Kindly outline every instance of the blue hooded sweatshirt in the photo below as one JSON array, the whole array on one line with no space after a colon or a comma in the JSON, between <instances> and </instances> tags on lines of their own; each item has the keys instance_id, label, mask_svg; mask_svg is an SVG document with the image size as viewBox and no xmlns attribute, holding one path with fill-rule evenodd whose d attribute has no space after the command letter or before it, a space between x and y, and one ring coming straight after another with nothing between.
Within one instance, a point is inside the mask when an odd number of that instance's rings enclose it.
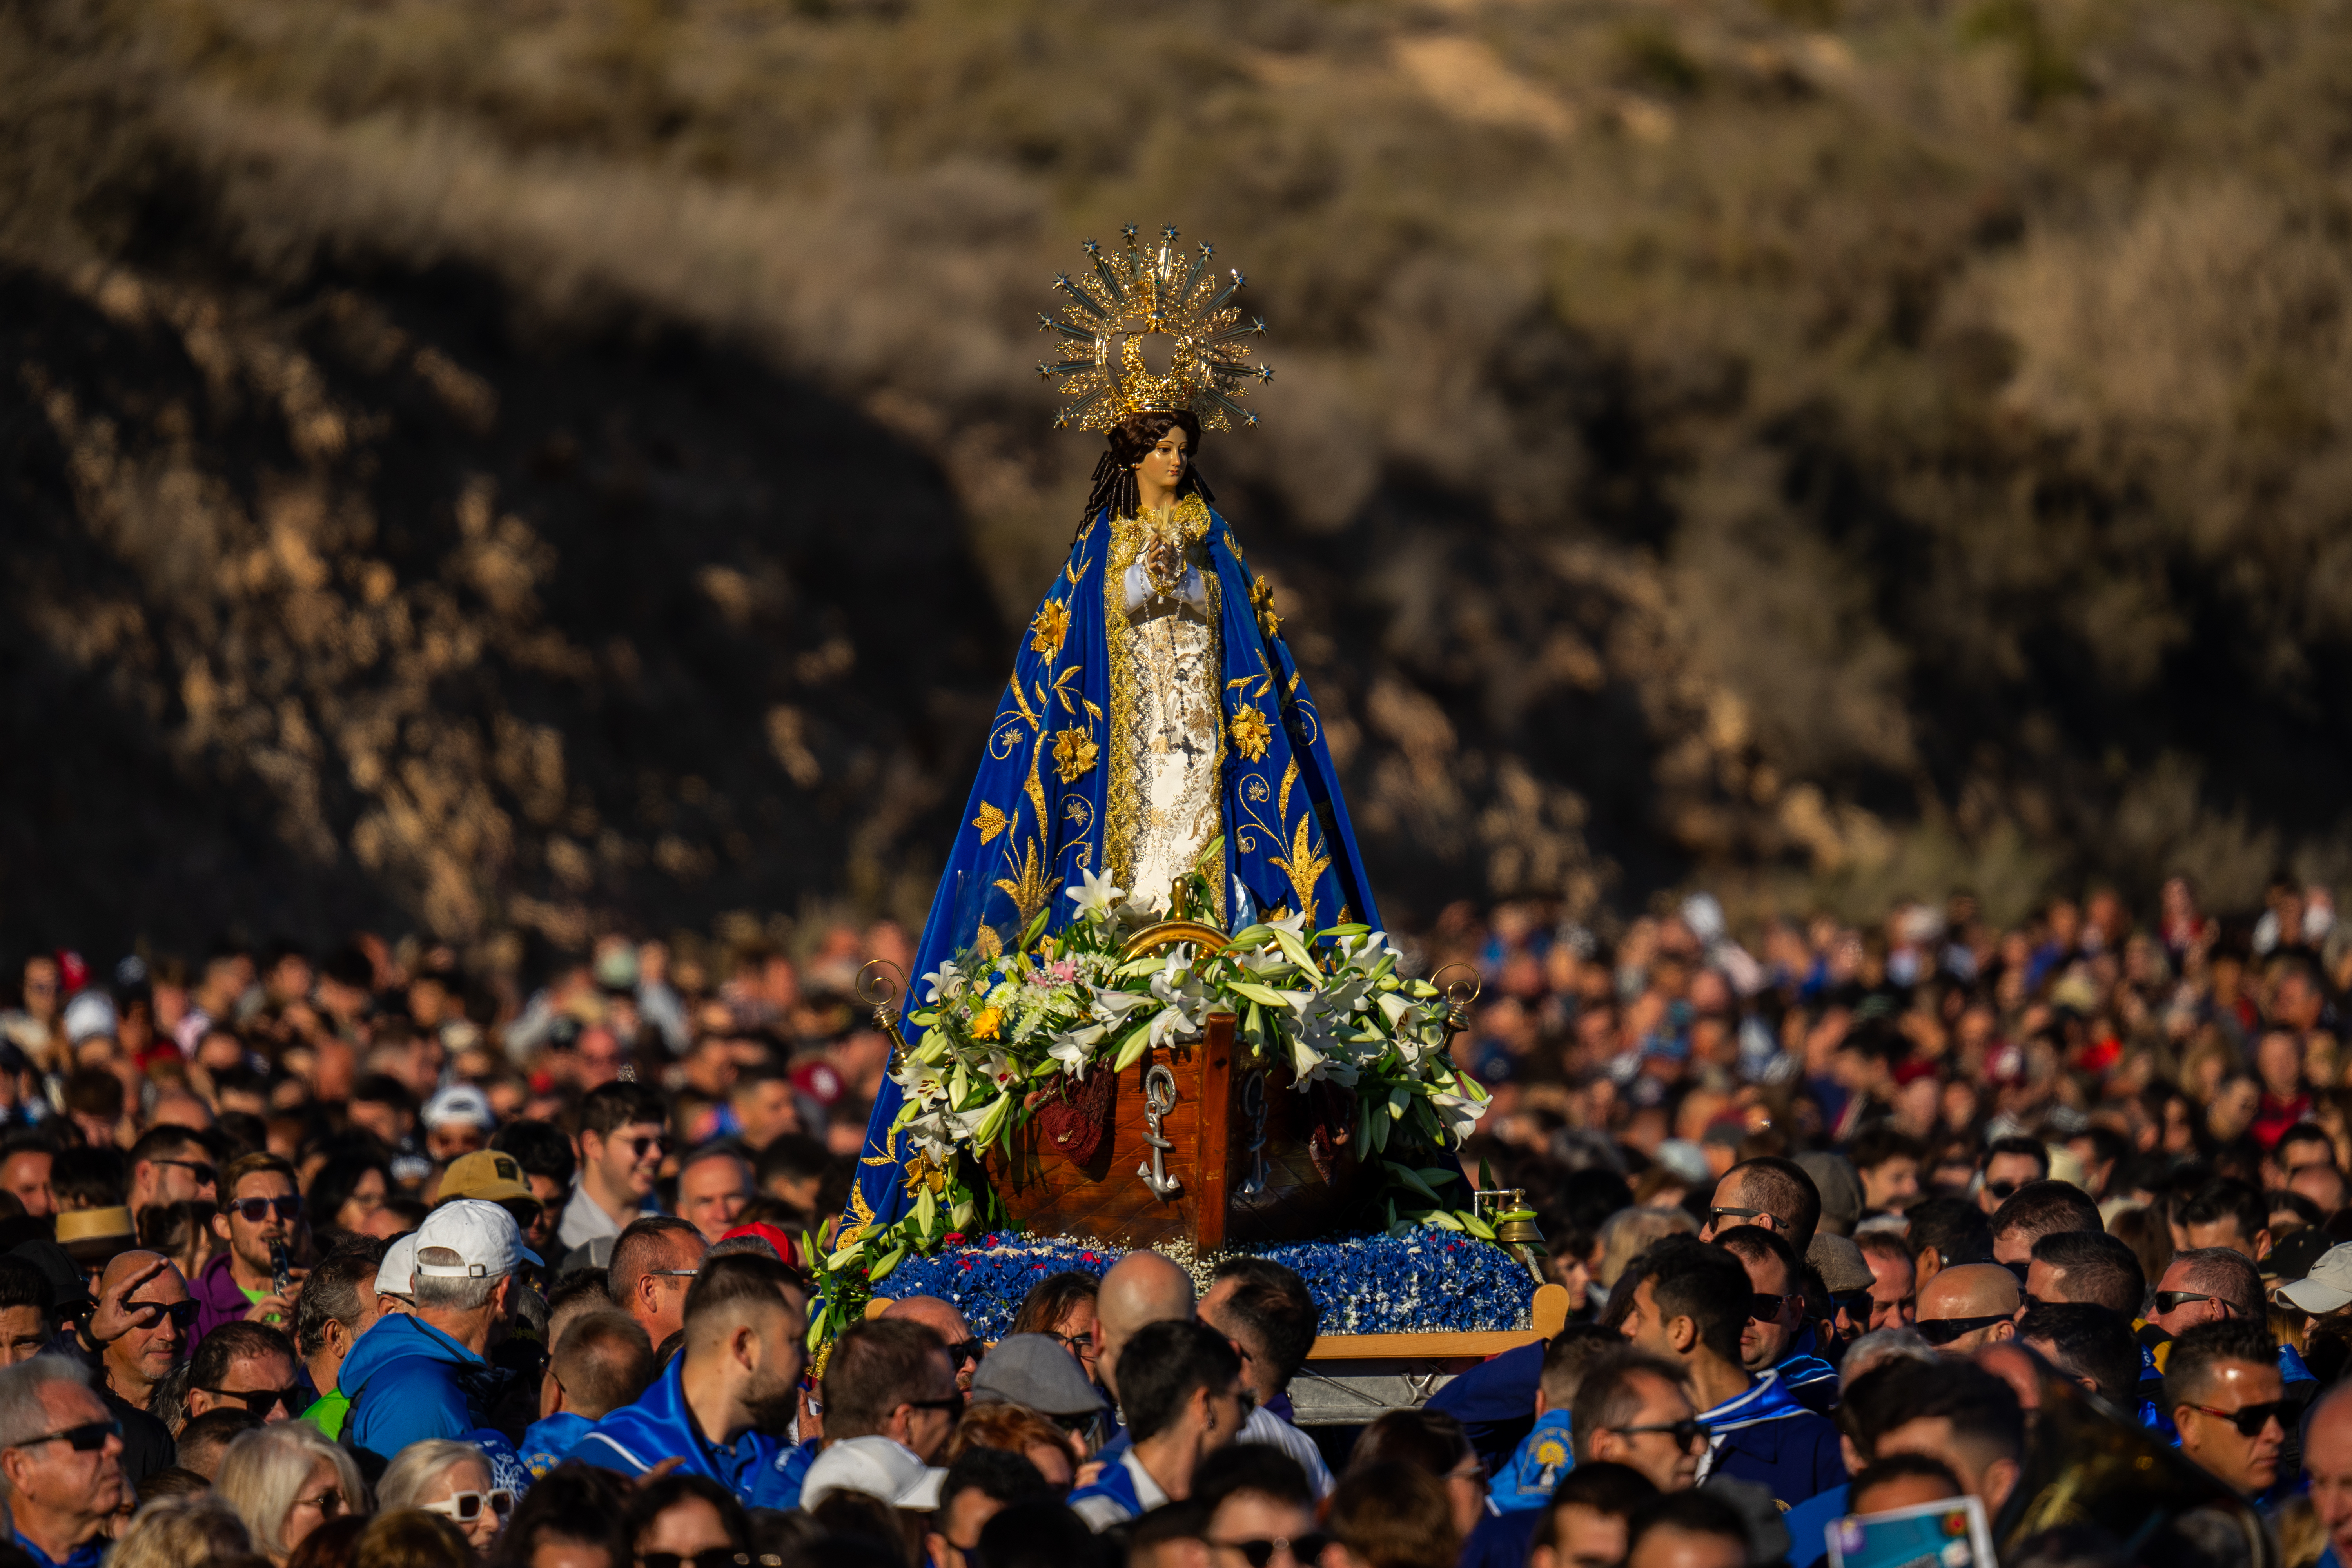
<instances>
[{"instance_id":1,"label":"blue hooded sweatshirt","mask_svg":"<svg viewBox=\"0 0 2352 1568\"><path fill-rule=\"evenodd\" d=\"M1804 1408L1781 1384L1776 1371L1768 1370L1744 1393L1697 1416L1709 1430L1714 1459L1706 1473L1760 1483L1786 1510L1847 1479L1836 1426L1829 1420Z\"/></svg>"},{"instance_id":2,"label":"blue hooded sweatshirt","mask_svg":"<svg viewBox=\"0 0 2352 1568\"><path fill-rule=\"evenodd\" d=\"M614 1411L582 1437L566 1457L632 1476L643 1475L665 1458L680 1458L679 1473L704 1476L729 1489L746 1508L795 1508L808 1460L788 1441L754 1429L744 1432L725 1447L711 1444L701 1433L683 1394L682 1380L687 1356L677 1355L637 1403Z\"/></svg>"},{"instance_id":3,"label":"blue hooded sweatshirt","mask_svg":"<svg viewBox=\"0 0 2352 1568\"><path fill-rule=\"evenodd\" d=\"M595 1424L591 1418L570 1411L560 1411L533 1424L525 1433L520 1455L522 1463L535 1478L541 1478L557 1466Z\"/></svg>"},{"instance_id":4,"label":"blue hooded sweatshirt","mask_svg":"<svg viewBox=\"0 0 2352 1568\"><path fill-rule=\"evenodd\" d=\"M481 1447L491 1465L494 1484L522 1494L532 1479L509 1440L488 1426L488 1415L512 1373L498 1369L417 1316L393 1314L382 1319L356 1342L339 1372L338 1385L352 1401L342 1440L355 1451L391 1460L411 1443L439 1437L466 1441Z\"/></svg>"}]
</instances>

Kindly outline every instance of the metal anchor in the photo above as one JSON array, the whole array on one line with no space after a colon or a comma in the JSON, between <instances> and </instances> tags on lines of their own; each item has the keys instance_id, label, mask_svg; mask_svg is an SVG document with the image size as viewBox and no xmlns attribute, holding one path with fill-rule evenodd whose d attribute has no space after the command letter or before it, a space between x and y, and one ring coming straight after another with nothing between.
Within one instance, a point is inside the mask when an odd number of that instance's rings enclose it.
<instances>
[{"instance_id":1,"label":"metal anchor","mask_svg":"<svg viewBox=\"0 0 2352 1568\"><path fill-rule=\"evenodd\" d=\"M1244 1081L1242 1091L1242 1108L1250 1128L1250 1138L1246 1149L1250 1163L1249 1172L1239 1185L1237 1195L1246 1198L1257 1195L1265 1190L1265 1165L1263 1152L1265 1140L1266 1101L1264 1071L1253 1072Z\"/></svg>"},{"instance_id":2,"label":"metal anchor","mask_svg":"<svg viewBox=\"0 0 2352 1568\"><path fill-rule=\"evenodd\" d=\"M1145 1142L1151 1150L1150 1161L1138 1166L1138 1173L1155 1195L1165 1202L1181 1190L1181 1182L1167 1173L1163 1156L1173 1149L1173 1143L1161 1135L1162 1119L1176 1107L1177 1089L1171 1071L1163 1063L1149 1067L1144 1079L1146 1110Z\"/></svg>"}]
</instances>

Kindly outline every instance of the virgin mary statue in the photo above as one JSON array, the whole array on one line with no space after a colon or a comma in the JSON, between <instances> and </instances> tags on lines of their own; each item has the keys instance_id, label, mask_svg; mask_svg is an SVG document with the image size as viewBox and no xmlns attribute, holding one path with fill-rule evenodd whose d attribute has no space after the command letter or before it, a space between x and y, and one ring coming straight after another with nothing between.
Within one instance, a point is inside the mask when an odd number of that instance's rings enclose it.
<instances>
[{"instance_id":1,"label":"virgin mary statue","mask_svg":"<svg viewBox=\"0 0 2352 1568\"><path fill-rule=\"evenodd\" d=\"M1245 380L1272 374L1240 359L1240 342L1265 331L1232 303L1244 279L1211 269L1212 247L1181 254L1170 227L1158 247L1139 249L1129 226L1124 253L1107 256L1088 241L1089 271L1055 279L1068 320L1040 316L1073 356L1038 368L1075 398L1055 421L1105 433L1108 442L1067 558L1027 625L918 950L918 977L970 951L991 956L1020 943L1042 913L1050 931L1076 912L1066 890L1105 878L1136 903L1236 929L1255 920L1303 917L1305 931L1356 921L1379 924L1314 703L1281 635L1270 587L1254 574L1196 466L1203 433L1257 422L1237 404ZM893 1223L910 1202L903 1153L891 1133L902 1093L887 1079L872 1110L852 1214L860 1222ZM1161 339L1170 368L1155 374L1145 354L1150 339Z\"/></svg>"}]
</instances>

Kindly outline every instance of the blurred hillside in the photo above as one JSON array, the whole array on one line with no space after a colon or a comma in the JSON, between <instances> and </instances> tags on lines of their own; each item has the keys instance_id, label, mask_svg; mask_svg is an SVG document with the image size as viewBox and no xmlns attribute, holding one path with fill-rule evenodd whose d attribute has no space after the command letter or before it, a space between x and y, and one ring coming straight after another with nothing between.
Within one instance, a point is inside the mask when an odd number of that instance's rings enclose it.
<instances>
[{"instance_id":1,"label":"blurred hillside","mask_svg":"<svg viewBox=\"0 0 2352 1568\"><path fill-rule=\"evenodd\" d=\"M657 928L831 899L919 917L1018 626L1067 542L1094 444L1051 431L1033 320L1082 237L1171 219L1247 271L1278 371L1257 432L1211 440L1202 457L1309 669L1391 920L1426 919L1450 897L1528 891L1621 910L1696 871L1763 896L1852 901L1972 879L1999 920L2058 879L2194 873L2227 905L2283 863L2325 877L2352 868L2343 784L2352 609L2352 15L2307 0L1367 0L1138 7L1098 0L0 0L0 644L11 700L0 720L0 937L109 942L397 918L467 942L523 931L569 946L607 919Z\"/></svg>"}]
</instances>

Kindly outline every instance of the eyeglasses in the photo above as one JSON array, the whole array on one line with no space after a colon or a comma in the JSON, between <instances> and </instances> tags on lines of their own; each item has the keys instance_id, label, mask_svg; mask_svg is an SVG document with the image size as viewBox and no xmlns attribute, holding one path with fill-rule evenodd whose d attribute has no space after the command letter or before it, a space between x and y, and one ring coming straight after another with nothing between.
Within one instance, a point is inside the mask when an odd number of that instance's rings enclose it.
<instances>
[{"instance_id":1,"label":"eyeglasses","mask_svg":"<svg viewBox=\"0 0 2352 1568\"><path fill-rule=\"evenodd\" d=\"M635 1137L625 1141L633 1152L633 1159L641 1160L645 1158L649 1149L656 1149L666 1153L670 1146L669 1140L667 1135Z\"/></svg>"},{"instance_id":2,"label":"eyeglasses","mask_svg":"<svg viewBox=\"0 0 2352 1568\"><path fill-rule=\"evenodd\" d=\"M471 1522L480 1516L486 1505L502 1520L510 1513L514 1506L513 1493L506 1489L497 1489L490 1491L463 1490L452 1493L450 1497L441 1501L415 1505L423 1510L438 1513L462 1522Z\"/></svg>"},{"instance_id":3,"label":"eyeglasses","mask_svg":"<svg viewBox=\"0 0 2352 1568\"><path fill-rule=\"evenodd\" d=\"M2225 1317L2234 1315L2235 1306L2226 1299L2205 1293L2179 1291L2158 1291L2155 1296L2156 1309L2160 1313L2168 1314L2191 1302L2214 1300L2222 1307Z\"/></svg>"},{"instance_id":4,"label":"eyeglasses","mask_svg":"<svg viewBox=\"0 0 2352 1568\"><path fill-rule=\"evenodd\" d=\"M1778 1295L1764 1293L1753 1293L1750 1298L1748 1316L1753 1321L1763 1322L1775 1321L1780 1318L1788 1301L1801 1299L1801 1295L1795 1293Z\"/></svg>"},{"instance_id":5,"label":"eyeglasses","mask_svg":"<svg viewBox=\"0 0 2352 1568\"><path fill-rule=\"evenodd\" d=\"M167 1316L175 1327L184 1331L192 1327L201 1305L191 1298L170 1303L142 1302L125 1303L125 1314L153 1314L136 1326L152 1329Z\"/></svg>"},{"instance_id":6,"label":"eyeglasses","mask_svg":"<svg viewBox=\"0 0 2352 1568\"><path fill-rule=\"evenodd\" d=\"M2014 1194L2020 1186L2018 1183L2009 1181L1987 1182L1983 1189L1996 1199L2004 1201Z\"/></svg>"},{"instance_id":7,"label":"eyeglasses","mask_svg":"<svg viewBox=\"0 0 2352 1568\"><path fill-rule=\"evenodd\" d=\"M1669 1435L1679 1449L1686 1452L1696 1443L1704 1442L1709 1436L1708 1427L1695 1418L1686 1418L1672 1423L1638 1425L1611 1429L1625 1436L1655 1433Z\"/></svg>"},{"instance_id":8,"label":"eyeglasses","mask_svg":"<svg viewBox=\"0 0 2352 1568\"><path fill-rule=\"evenodd\" d=\"M1712 1207L1707 1212L1710 1222L1720 1222L1724 1216L1730 1216L1747 1221L1773 1218L1769 1211L1755 1208L1731 1207Z\"/></svg>"},{"instance_id":9,"label":"eyeglasses","mask_svg":"<svg viewBox=\"0 0 2352 1568\"><path fill-rule=\"evenodd\" d=\"M198 1186L217 1186L217 1168L210 1163L167 1158L158 1158L149 1162L154 1164L178 1167L192 1172Z\"/></svg>"},{"instance_id":10,"label":"eyeglasses","mask_svg":"<svg viewBox=\"0 0 2352 1568\"><path fill-rule=\"evenodd\" d=\"M642 1568L748 1568L752 1560L749 1553L725 1547L715 1547L692 1554L664 1552L643 1552L637 1557ZM762 1556L761 1563L780 1562L782 1560Z\"/></svg>"},{"instance_id":11,"label":"eyeglasses","mask_svg":"<svg viewBox=\"0 0 2352 1568\"><path fill-rule=\"evenodd\" d=\"M262 1224L274 1210L279 1219L290 1222L298 1218L302 1211L302 1198L298 1194L288 1194L270 1198L252 1197L234 1200L226 1206L250 1225Z\"/></svg>"},{"instance_id":12,"label":"eyeglasses","mask_svg":"<svg viewBox=\"0 0 2352 1568\"><path fill-rule=\"evenodd\" d=\"M1052 1337L1063 1343L1075 1354L1082 1357L1093 1351L1095 1344L1095 1336L1090 1332L1073 1335L1052 1333Z\"/></svg>"},{"instance_id":13,"label":"eyeglasses","mask_svg":"<svg viewBox=\"0 0 2352 1568\"><path fill-rule=\"evenodd\" d=\"M240 1403L254 1415L266 1420L270 1411L282 1401L289 1416L299 1415L311 1403L307 1394L299 1384L282 1389L262 1389L245 1391L233 1391L205 1387L203 1391L217 1398Z\"/></svg>"},{"instance_id":14,"label":"eyeglasses","mask_svg":"<svg viewBox=\"0 0 2352 1568\"><path fill-rule=\"evenodd\" d=\"M1319 1531L1294 1538L1256 1538L1234 1541L1212 1540L1209 1543L1213 1548L1238 1552L1253 1568L1265 1568L1274 1558L1286 1551L1294 1561L1302 1564L1318 1563L1333 1538Z\"/></svg>"},{"instance_id":15,"label":"eyeglasses","mask_svg":"<svg viewBox=\"0 0 2352 1568\"><path fill-rule=\"evenodd\" d=\"M332 1519L344 1512L344 1499L339 1488L330 1488L310 1498L298 1498L290 1508L310 1507L319 1511L324 1519Z\"/></svg>"},{"instance_id":16,"label":"eyeglasses","mask_svg":"<svg viewBox=\"0 0 2352 1568\"><path fill-rule=\"evenodd\" d=\"M34 1447L54 1441L65 1441L75 1452L89 1452L100 1450L110 1437L120 1437L121 1430L119 1421L110 1418L45 1434L11 1447L21 1448Z\"/></svg>"},{"instance_id":17,"label":"eyeglasses","mask_svg":"<svg viewBox=\"0 0 2352 1568\"><path fill-rule=\"evenodd\" d=\"M1913 1326L1930 1345L1939 1347L1950 1344L1969 1333L1995 1324L2012 1321L2012 1314L1999 1313L1982 1316L1937 1320L1919 1319Z\"/></svg>"},{"instance_id":18,"label":"eyeglasses","mask_svg":"<svg viewBox=\"0 0 2352 1568\"><path fill-rule=\"evenodd\" d=\"M1831 1294L1831 1299L1834 1311L1842 1311L1850 1319L1857 1321L1865 1321L1875 1304L1867 1289Z\"/></svg>"},{"instance_id":19,"label":"eyeglasses","mask_svg":"<svg viewBox=\"0 0 2352 1568\"><path fill-rule=\"evenodd\" d=\"M2278 1421L2283 1432L2296 1411L2294 1402L2282 1400L2247 1405L2231 1412L2193 1403L2187 1407L2228 1420L2241 1436L2250 1438L2257 1437L2273 1420Z\"/></svg>"},{"instance_id":20,"label":"eyeglasses","mask_svg":"<svg viewBox=\"0 0 2352 1568\"><path fill-rule=\"evenodd\" d=\"M698 1276L699 1271L696 1267L687 1268L653 1268L644 1271L648 1275L692 1279Z\"/></svg>"}]
</instances>

